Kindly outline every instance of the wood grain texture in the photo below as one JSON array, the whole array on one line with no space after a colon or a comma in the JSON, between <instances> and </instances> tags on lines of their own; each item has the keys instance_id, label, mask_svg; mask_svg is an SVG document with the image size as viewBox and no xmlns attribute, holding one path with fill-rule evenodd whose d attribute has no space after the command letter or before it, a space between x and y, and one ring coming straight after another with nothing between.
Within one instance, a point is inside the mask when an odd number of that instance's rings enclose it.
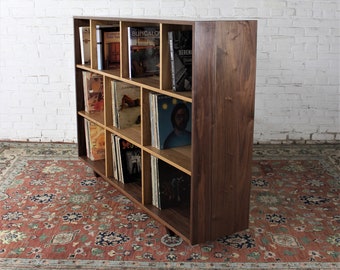
<instances>
[{"instance_id":1,"label":"wood grain texture","mask_svg":"<svg viewBox=\"0 0 340 270\"><path fill-rule=\"evenodd\" d=\"M192 119L193 119L192 134L192 148L193 153L192 164L191 215L191 221L190 236L192 243L197 243L210 238L210 218L212 211L212 182L211 180L213 156L211 145L213 142L214 114L214 100L210 99L214 97L214 73L216 72L215 55L215 51L212 45L214 41L215 31L215 23L210 23L196 23L194 29L193 70L193 80L192 78L193 90ZM207 40L212 42L201 42Z\"/></svg>"},{"instance_id":2,"label":"wood grain texture","mask_svg":"<svg viewBox=\"0 0 340 270\"><path fill-rule=\"evenodd\" d=\"M254 105L256 58L256 21L232 21L228 22L212 22L208 24L195 24L195 44L194 73L201 76L195 76L193 100L194 121L193 146L193 157L192 226L192 243L201 242L245 229L248 225L249 205L254 116ZM203 39L210 40L210 43L196 42Z\"/></svg>"}]
</instances>

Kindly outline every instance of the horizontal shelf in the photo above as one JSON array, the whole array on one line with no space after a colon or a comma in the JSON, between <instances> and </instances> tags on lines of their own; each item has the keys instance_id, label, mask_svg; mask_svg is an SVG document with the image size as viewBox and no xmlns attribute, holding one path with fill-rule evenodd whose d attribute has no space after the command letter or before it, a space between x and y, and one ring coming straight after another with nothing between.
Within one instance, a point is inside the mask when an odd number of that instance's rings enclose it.
<instances>
[{"instance_id":1,"label":"horizontal shelf","mask_svg":"<svg viewBox=\"0 0 340 270\"><path fill-rule=\"evenodd\" d=\"M94 161L90 159L86 156L80 156L79 158L82 160L91 168L97 173L104 178L106 177L105 174L105 159L99 160Z\"/></svg>"},{"instance_id":2,"label":"horizontal shelf","mask_svg":"<svg viewBox=\"0 0 340 270\"><path fill-rule=\"evenodd\" d=\"M77 64L77 68L104 76L133 85L147 89L147 90L174 97L175 98L180 99L187 102L192 102L192 91L174 91L171 89L160 89L159 80L159 76L154 76L139 78L124 78L120 76L120 70L101 70L93 69L88 65L83 65Z\"/></svg>"},{"instance_id":3,"label":"horizontal shelf","mask_svg":"<svg viewBox=\"0 0 340 270\"><path fill-rule=\"evenodd\" d=\"M113 79L119 80L127 83L141 87L147 88L151 90L158 90L160 85L160 77L158 76L150 76L138 78L129 78L121 77L120 75L120 71L119 69L111 70L100 70L91 68L89 65L85 65L77 64L76 67L82 70L83 70L95 73L100 75L109 77Z\"/></svg>"},{"instance_id":4,"label":"horizontal shelf","mask_svg":"<svg viewBox=\"0 0 340 270\"><path fill-rule=\"evenodd\" d=\"M108 126L107 129L109 131L114 134L115 134L124 139L128 141L139 147L141 147L141 127L139 126L133 126L128 128L122 129L117 128L113 126Z\"/></svg>"},{"instance_id":5,"label":"horizontal shelf","mask_svg":"<svg viewBox=\"0 0 340 270\"><path fill-rule=\"evenodd\" d=\"M78 157L82 160L92 169L99 175L108 182L113 185L128 198L139 203L143 202L142 201L142 194L141 187L140 183L134 182L125 184L120 182L113 178L110 178L106 177L105 172L105 160L103 160L93 161L88 158L89 157L83 156Z\"/></svg>"},{"instance_id":6,"label":"horizontal shelf","mask_svg":"<svg viewBox=\"0 0 340 270\"><path fill-rule=\"evenodd\" d=\"M127 197L131 200L140 203L142 203L142 188L140 184L141 183L134 182L128 183L124 183L120 182L113 178L105 178L105 180L114 186Z\"/></svg>"},{"instance_id":7,"label":"horizontal shelf","mask_svg":"<svg viewBox=\"0 0 340 270\"><path fill-rule=\"evenodd\" d=\"M76 67L85 71L87 71L95 73L103 76L107 76L112 78L115 79L120 79L120 69L104 70L93 69L90 65L85 65L77 64Z\"/></svg>"},{"instance_id":8,"label":"horizontal shelf","mask_svg":"<svg viewBox=\"0 0 340 270\"><path fill-rule=\"evenodd\" d=\"M192 103L192 92L190 91L177 92L172 90L168 90L156 89L155 92L169 96L182 100L187 102Z\"/></svg>"},{"instance_id":9,"label":"horizontal shelf","mask_svg":"<svg viewBox=\"0 0 340 270\"><path fill-rule=\"evenodd\" d=\"M137 85L144 86L148 86L152 88L159 89L160 87L160 77L158 76L146 76L148 77L134 78L128 79L130 84L132 82L138 83L137 84Z\"/></svg>"},{"instance_id":10,"label":"horizontal shelf","mask_svg":"<svg viewBox=\"0 0 340 270\"><path fill-rule=\"evenodd\" d=\"M151 146L146 146L144 147L145 151L158 158L165 161L166 162L182 171L191 176L191 147L190 145L188 146L184 146L161 150Z\"/></svg>"},{"instance_id":11,"label":"horizontal shelf","mask_svg":"<svg viewBox=\"0 0 340 270\"><path fill-rule=\"evenodd\" d=\"M110 70L102 70L102 74L106 76L109 75L113 77L113 78L120 77L120 70L118 69L114 69Z\"/></svg>"},{"instance_id":12,"label":"horizontal shelf","mask_svg":"<svg viewBox=\"0 0 340 270\"><path fill-rule=\"evenodd\" d=\"M152 217L159 221L175 233L183 238L184 240L189 241L190 237L190 207L188 206L175 207L164 209L160 209L150 204L146 205L143 206L149 213Z\"/></svg>"},{"instance_id":13,"label":"horizontal shelf","mask_svg":"<svg viewBox=\"0 0 340 270\"><path fill-rule=\"evenodd\" d=\"M104 113L102 112L90 113L83 111L79 111L78 114L83 117L92 122L102 127L103 128L105 128L104 119Z\"/></svg>"}]
</instances>

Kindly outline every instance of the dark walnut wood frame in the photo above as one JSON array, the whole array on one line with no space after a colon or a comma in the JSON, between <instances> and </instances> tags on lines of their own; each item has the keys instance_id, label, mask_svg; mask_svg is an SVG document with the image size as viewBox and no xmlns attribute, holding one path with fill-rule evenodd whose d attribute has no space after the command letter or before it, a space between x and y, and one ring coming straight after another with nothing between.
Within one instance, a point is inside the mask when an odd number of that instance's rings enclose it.
<instances>
[{"instance_id":1,"label":"dark walnut wood frame","mask_svg":"<svg viewBox=\"0 0 340 270\"><path fill-rule=\"evenodd\" d=\"M200 243L240 231L248 227L254 116L257 30L257 22L253 20L204 21L106 18L88 17L74 17L74 35L78 146L79 157L98 174L144 210L149 215L161 223L170 231L178 235L191 244ZM192 145L164 150L159 150L151 146L149 99L150 91L164 94L192 103ZM190 208L173 208L160 210L152 205L150 155L158 157L191 176L191 187ZM160 25L161 36L160 76L134 79L129 79L128 70L127 26ZM192 92L172 92L171 87L171 78L167 32L176 29L191 29L193 33L193 49ZM110 84L111 80L123 81L140 87L141 95L141 128L116 129L112 124L112 112ZM142 181L141 186L135 183L123 184L113 178L111 139L111 134L116 134L141 148L142 156ZM95 28L96 24L113 24L121 25L121 61L120 68L116 70L97 70ZM91 114L85 112L82 74L84 70L104 75L104 89L105 107L103 113ZM87 158L84 125L84 119L88 119L106 130L106 159L101 161L92 161ZM91 26L91 65L81 65L79 26Z\"/></svg>"}]
</instances>

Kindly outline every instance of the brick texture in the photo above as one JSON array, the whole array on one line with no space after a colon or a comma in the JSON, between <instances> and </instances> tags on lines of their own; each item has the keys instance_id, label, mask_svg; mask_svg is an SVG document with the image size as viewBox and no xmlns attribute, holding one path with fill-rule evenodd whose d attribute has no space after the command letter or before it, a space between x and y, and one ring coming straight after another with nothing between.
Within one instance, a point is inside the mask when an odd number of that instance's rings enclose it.
<instances>
[{"instance_id":1,"label":"brick texture","mask_svg":"<svg viewBox=\"0 0 340 270\"><path fill-rule=\"evenodd\" d=\"M0 140L51 141L76 142L76 119L75 114L73 38L72 17L76 15L92 16L141 17L166 18L217 19L258 19L258 41L255 128L254 141L258 143L287 143L296 142L301 143L340 142L340 92L339 87L340 67L340 47L339 18L340 2L336 0L214 0L132 0L89 0L85 1L73 0L0 0Z\"/></svg>"}]
</instances>

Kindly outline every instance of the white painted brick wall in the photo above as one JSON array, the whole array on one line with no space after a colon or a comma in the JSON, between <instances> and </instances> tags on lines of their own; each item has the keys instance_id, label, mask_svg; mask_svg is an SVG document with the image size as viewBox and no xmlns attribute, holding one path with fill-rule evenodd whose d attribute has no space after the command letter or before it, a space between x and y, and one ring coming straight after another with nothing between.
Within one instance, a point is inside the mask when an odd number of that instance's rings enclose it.
<instances>
[{"instance_id":1,"label":"white painted brick wall","mask_svg":"<svg viewBox=\"0 0 340 270\"><path fill-rule=\"evenodd\" d=\"M185 17L195 19L249 18L258 20L257 86L256 91L255 130L254 142L273 142L278 143L295 141L299 143L334 142L340 140L340 92L339 88L340 66L340 4L339 0L173 0L89 0L85 1L73 0L0 0L0 140L59 141L72 142L76 141L76 128L73 57L73 41L72 16L153 17L168 18Z\"/></svg>"}]
</instances>

